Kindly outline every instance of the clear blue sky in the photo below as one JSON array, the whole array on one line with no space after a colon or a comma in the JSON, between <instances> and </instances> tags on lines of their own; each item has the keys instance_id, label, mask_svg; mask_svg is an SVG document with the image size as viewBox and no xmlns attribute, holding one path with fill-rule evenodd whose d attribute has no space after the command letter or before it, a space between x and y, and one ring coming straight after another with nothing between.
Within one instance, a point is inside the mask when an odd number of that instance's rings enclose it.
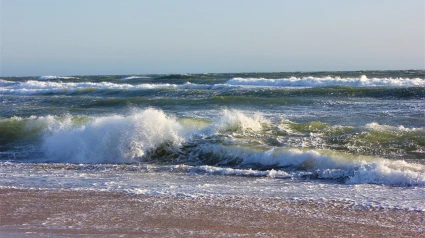
<instances>
[{"instance_id":1,"label":"clear blue sky","mask_svg":"<svg viewBox=\"0 0 425 238\"><path fill-rule=\"evenodd\" d=\"M179 73L292 71L395 69L425 69L425 0L358 0L354 1L332 0L291 0L214 0L208 1L194 0L0 0L0 76L108 74Z\"/></svg>"}]
</instances>

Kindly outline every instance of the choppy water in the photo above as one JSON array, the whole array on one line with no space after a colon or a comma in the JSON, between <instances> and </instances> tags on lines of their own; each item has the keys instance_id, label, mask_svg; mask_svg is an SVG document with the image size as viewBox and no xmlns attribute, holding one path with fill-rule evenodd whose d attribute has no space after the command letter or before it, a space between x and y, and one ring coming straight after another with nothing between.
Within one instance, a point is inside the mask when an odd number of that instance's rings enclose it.
<instances>
[{"instance_id":1,"label":"choppy water","mask_svg":"<svg viewBox=\"0 0 425 238\"><path fill-rule=\"evenodd\" d=\"M355 204L380 206L419 210L425 210L422 202L425 192L425 70L406 71L370 71L348 72L210 74L158 75L12 77L0 79L0 187L61 189L87 189L190 196L203 195L223 196L229 194L248 196L270 196L285 199L325 199L351 202Z\"/></svg>"}]
</instances>

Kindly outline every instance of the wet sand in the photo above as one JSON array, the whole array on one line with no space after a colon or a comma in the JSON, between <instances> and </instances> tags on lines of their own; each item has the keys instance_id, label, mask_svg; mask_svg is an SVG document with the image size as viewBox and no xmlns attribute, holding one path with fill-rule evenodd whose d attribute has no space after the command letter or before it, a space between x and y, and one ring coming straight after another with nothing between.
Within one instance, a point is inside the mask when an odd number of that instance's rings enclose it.
<instances>
[{"instance_id":1,"label":"wet sand","mask_svg":"<svg viewBox=\"0 0 425 238\"><path fill-rule=\"evenodd\" d=\"M179 198L163 196L152 196L105 192L75 191L50 191L7 189L0 189L0 236L5 237L108 237L234 237L323 237L333 236L348 237L354 236L375 237L425 237L425 212L355 206L339 202L325 201L306 201L235 197L213 198L209 197L187 198Z\"/></svg>"}]
</instances>

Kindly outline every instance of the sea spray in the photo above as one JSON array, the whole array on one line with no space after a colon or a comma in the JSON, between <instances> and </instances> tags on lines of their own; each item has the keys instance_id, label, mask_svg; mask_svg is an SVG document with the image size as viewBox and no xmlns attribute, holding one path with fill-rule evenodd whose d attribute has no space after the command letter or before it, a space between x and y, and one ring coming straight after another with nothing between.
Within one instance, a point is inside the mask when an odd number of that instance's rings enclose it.
<instances>
[{"instance_id":1,"label":"sea spray","mask_svg":"<svg viewBox=\"0 0 425 238\"><path fill-rule=\"evenodd\" d=\"M74 126L70 128L54 130L49 133L46 137L42 147L45 154L50 160L60 162L85 163L112 163L133 162L137 160L142 160L145 155L151 150L165 144L170 144L170 146L177 146L183 142L181 135L182 129L181 125L177 123L176 119L166 115L162 111L154 109L147 109L136 111L127 116L115 115L95 118L86 125L78 126Z\"/></svg>"},{"instance_id":2,"label":"sea spray","mask_svg":"<svg viewBox=\"0 0 425 238\"><path fill-rule=\"evenodd\" d=\"M248 130L255 131L260 131L262 128L262 123L267 121L257 112L254 112L249 116L240 111L236 110L230 110L226 109L222 111L220 116L217 120L212 126L215 131L219 132L234 131L238 131L243 133Z\"/></svg>"}]
</instances>

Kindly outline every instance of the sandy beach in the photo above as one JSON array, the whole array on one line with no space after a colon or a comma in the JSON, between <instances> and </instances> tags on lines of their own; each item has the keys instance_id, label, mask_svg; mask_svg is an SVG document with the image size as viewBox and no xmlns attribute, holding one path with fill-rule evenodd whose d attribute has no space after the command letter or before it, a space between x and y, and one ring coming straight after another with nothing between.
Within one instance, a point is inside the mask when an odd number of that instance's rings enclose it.
<instances>
[{"instance_id":1,"label":"sandy beach","mask_svg":"<svg viewBox=\"0 0 425 238\"><path fill-rule=\"evenodd\" d=\"M0 233L4 236L37 237L41 236L54 237L81 236L110 237L215 237L325 237L329 236L352 237L425 237L425 214L422 212L354 206L338 202L326 201L306 201L235 197L211 198L207 197L193 198L179 198L163 196L151 196L120 193L80 191L53 191L0 189Z\"/></svg>"}]
</instances>

